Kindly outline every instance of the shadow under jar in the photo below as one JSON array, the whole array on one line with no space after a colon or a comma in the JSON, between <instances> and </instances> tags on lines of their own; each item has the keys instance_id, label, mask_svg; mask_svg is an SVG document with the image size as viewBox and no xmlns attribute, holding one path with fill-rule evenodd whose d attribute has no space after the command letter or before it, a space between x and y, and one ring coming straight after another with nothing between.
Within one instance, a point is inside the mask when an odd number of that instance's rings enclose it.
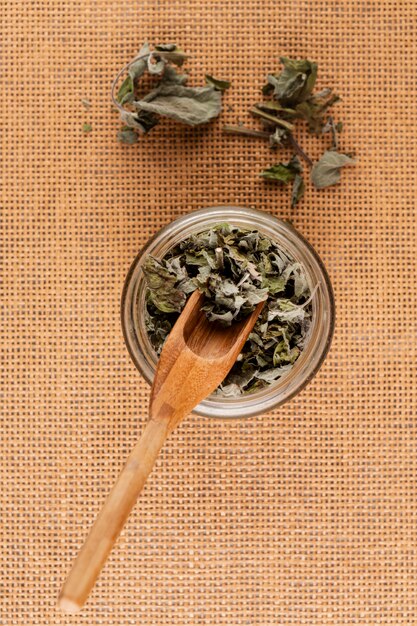
<instances>
[{"instance_id":1,"label":"shadow under jar","mask_svg":"<svg viewBox=\"0 0 417 626\"><path fill-rule=\"evenodd\" d=\"M222 221L244 229L257 230L274 242L291 257L303 266L311 293L318 284L312 299L312 321L305 346L289 372L284 376L261 390L248 394L230 398L215 394L208 397L193 410L198 415L220 418L240 418L261 414L287 401L301 390L314 376L320 367L329 349L333 333L335 313L333 293L329 278L321 259L309 243L288 223L266 213L252 209L229 206L221 206L201 209L179 218L164 227L151 238L135 259L128 273L123 289L121 315L124 338L134 364L150 385L153 381L158 359L147 333L144 316L146 292L146 286L142 266L148 254L161 259L174 247L192 234L197 234L209 229Z\"/></svg>"}]
</instances>

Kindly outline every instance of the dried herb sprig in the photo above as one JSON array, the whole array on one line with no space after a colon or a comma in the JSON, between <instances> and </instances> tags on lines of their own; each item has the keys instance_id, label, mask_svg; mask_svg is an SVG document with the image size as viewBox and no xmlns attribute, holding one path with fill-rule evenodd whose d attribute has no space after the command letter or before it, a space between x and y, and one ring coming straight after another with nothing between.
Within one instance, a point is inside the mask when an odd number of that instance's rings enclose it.
<instances>
[{"instance_id":1,"label":"dried herb sprig","mask_svg":"<svg viewBox=\"0 0 417 626\"><path fill-rule=\"evenodd\" d=\"M279 73L268 75L267 82L262 89L262 94L270 99L258 103L250 109L250 113L262 121L263 130L259 131L240 126L224 126L224 132L267 139L271 148L291 147L295 154L288 163L279 162L260 173L263 178L285 185L292 181L291 207L295 206L304 193L305 185L301 174L302 170L296 155L302 158L312 170L311 179L314 185L319 189L335 184L340 180L340 167L354 164L354 160L349 156L338 152L339 134L342 128L341 122L336 124L329 112L330 108L341 99L329 87L314 93L318 69L317 64L306 59L299 60L281 57L283 68ZM331 132L332 144L319 161L314 163L299 144L294 134L298 119L307 122L309 132L321 137Z\"/></svg>"},{"instance_id":2,"label":"dried herb sprig","mask_svg":"<svg viewBox=\"0 0 417 626\"><path fill-rule=\"evenodd\" d=\"M258 390L277 380L289 372L305 345L308 337L312 314L311 302L313 294L307 281L304 268L276 244L255 230L247 230L224 223L204 232L188 237L175 247L161 260L148 256L143 267L147 288L145 319L148 335L157 355L161 350L164 342L185 304L188 295L196 289L205 294L204 310L209 320L228 325L249 314L260 301L267 301L265 306L235 365L217 392L231 397Z\"/></svg>"},{"instance_id":3,"label":"dried herb sprig","mask_svg":"<svg viewBox=\"0 0 417 626\"><path fill-rule=\"evenodd\" d=\"M137 142L140 136L147 133L159 123L160 117L167 117L192 126L206 123L218 116L221 110L221 93L231 85L226 81L222 81L206 75L206 86L196 87L187 87L188 75L178 73L175 67L181 67L188 56L175 44L158 44L152 51L148 43L145 43L135 58L118 72L112 87L112 101L119 111L123 127L118 133L118 138L122 143L132 144ZM139 94L139 81L146 74L158 79L153 88L145 94ZM127 75L117 91L120 79L127 71Z\"/></svg>"}]
</instances>

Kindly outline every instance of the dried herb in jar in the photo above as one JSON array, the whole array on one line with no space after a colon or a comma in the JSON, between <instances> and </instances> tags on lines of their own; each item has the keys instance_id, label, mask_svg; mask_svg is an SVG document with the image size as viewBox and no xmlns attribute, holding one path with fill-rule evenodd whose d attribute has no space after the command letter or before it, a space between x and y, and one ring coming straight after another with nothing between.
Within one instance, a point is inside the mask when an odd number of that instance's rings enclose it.
<instances>
[{"instance_id":1,"label":"dried herb in jar","mask_svg":"<svg viewBox=\"0 0 417 626\"><path fill-rule=\"evenodd\" d=\"M151 342L158 355L164 342L184 306L189 294L198 288L205 296L204 310L209 320L226 325L241 319L250 313L260 301L267 302L233 368L216 392L232 397L262 389L288 373L306 345L312 318L312 293L303 267L271 240L255 230L248 230L223 223L201 233L188 237L172 249L160 260L147 256L143 268L147 286L145 318L146 328Z\"/></svg>"}]
</instances>

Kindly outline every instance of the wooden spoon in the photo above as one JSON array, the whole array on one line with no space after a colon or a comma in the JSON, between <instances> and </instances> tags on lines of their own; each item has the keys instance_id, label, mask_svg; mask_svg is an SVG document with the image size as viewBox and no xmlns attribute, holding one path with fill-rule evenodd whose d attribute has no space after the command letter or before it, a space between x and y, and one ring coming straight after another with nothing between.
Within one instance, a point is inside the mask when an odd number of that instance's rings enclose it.
<instances>
[{"instance_id":1,"label":"wooden spoon","mask_svg":"<svg viewBox=\"0 0 417 626\"><path fill-rule=\"evenodd\" d=\"M220 384L232 367L256 321L264 303L259 303L252 314L242 321L227 327L208 321L201 307L204 298L197 290L191 296L166 341L159 360L151 393L149 409L149 419L140 439L131 453L91 530L75 562L61 591L58 602L59 608L68 613L76 613L82 608L115 542L149 475L163 444L176 425Z\"/></svg>"}]
</instances>

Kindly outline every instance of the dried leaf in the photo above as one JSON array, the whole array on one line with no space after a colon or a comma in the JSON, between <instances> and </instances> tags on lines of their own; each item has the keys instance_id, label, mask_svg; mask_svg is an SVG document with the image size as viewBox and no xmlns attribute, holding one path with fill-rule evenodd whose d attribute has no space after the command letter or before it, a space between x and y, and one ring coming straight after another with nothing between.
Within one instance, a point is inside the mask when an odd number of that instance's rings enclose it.
<instances>
[{"instance_id":1,"label":"dried leaf","mask_svg":"<svg viewBox=\"0 0 417 626\"><path fill-rule=\"evenodd\" d=\"M299 160L297 156L293 156L289 162L285 163L280 162L261 172L259 175L266 179L274 181L279 183L286 184L294 179L296 175L303 171Z\"/></svg>"},{"instance_id":2,"label":"dried leaf","mask_svg":"<svg viewBox=\"0 0 417 626\"><path fill-rule=\"evenodd\" d=\"M329 87L313 93L317 77L317 64L306 59L299 60L282 57L283 70L275 74L269 74L267 78L268 82L262 89L263 94L273 98L256 104L249 112L262 119L264 130L250 129L234 125L224 126L224 132L268 140L271 148L291 146L312 168L313 161L298 142L293 133L299 118L307 121L309 131L321 137L324 133L332 132L332 150L338 150L339 143L338 136L342 129L342 123L335 124L328 110L341 99ZM305 190L305 183L299 172L292 172L287 163L278 163L260 173L263 178L285 184L294 180L291 196L291 210L297 205ZM337 181L340 175L337 168L330 168L330 178L321 179L319 184L322 188ZM324 172L320 167L314 169L313 180L317 180L317 173Z\"/></svg>"},{"instance_id":3,"label":"dried leaf","mask_svg":"<svg viewBox=\"0 0 417 626\"><path fill-rule=\"evenodd\" d=\"M144 273L147 284L149 288L149 297L156 308L165 313L180 312L186 302L185 294L176 287L177 278L168 271L160 262L151 256L148 256L142 268Z\"/></svg>"},{"instance_id":4,"label":"dried leaf","mask_svg":"<svg viewBox=\"0 0 417 626\"><path fill-rule=\"evenodd\" d=\"M123 123L130 128L134 128L136 130L141 134L144 134L148 132L156 125L158 124L158 119L154 114L143 111L138 111L138 113L134 113L127 111L123 111L120 116Z\"/></svg>"},{"instance_id":5,"label":"dried leaf","mask_svg":"<svg viewBox=\"0 0 417 626\"><path fill-rule=\"evenodd\" d=\"M325 152L319 161L314 166L311 172L311 179L316 188L321 189L338 183L340 179L340 170L342 167L355 164L355 160L344 154L339 153L333 149Z\"/></svg>"},{"instance_id":6,"label":"dried leaf","mask_svg":"<svg viewBox=\"0 0 417 626\"><path fill-rule=\"evenodd\" d=\"M188 58L185 52L180 49L179 47L174 44L162 44L154 46L156 51L160 52L159 56L169 62L174 64L178 66L182 66L185 60Z\"/></svg>"},{"instance_id":7,"label":"dried leaf","mask_svg":"<svg viewBox=\"0 0 417 626\"><path fill-rule=\"evenodd\" d=\"M143 127L141 123L139 122L137 114L133 113L129 111L123 111L120 115L121 120L127 127L136 129L140 132L143 133L145 132Z\"/></svg>"},{"instance_id":8,"label":"dried leaf","mask_svg":"<svg viewBox=\"0 0 417 626\"><path fill-rule=\"evenodd\" d=\"M305 184L303 178L300 174L296 174L294 180L291 198L291 208L294 208L298 203L304 194L305 190Z\"/></svg>"},{"instance_id":9,"label":"dried leaf","mask_svg":"<svg viewBox=\"0 0 417 626\"><path fill-rule=\"evenodd\" d=\"M122 105L124 104L133 98L133 84L132 79L130 75L128 75L123 82L118 91L117 96L117 101Z\"/></svg>"},{"instance_id":10,"label":"dried leaf","mask_svg":"<svg viewBox=\"0 0 417 626\"><path fill-rule=\"evenodd\" d=\"M89 123L84 123L82 129L84 133L87 133L91 132L92 128L92 125Z\"/></svg>"},{"instance_id":11,"label":"dried leaf","mask_svg":"<svg viewBox=\"0 0 417 626\"><path fill-rule=\"evenodd\" d=\"M184 85L188 79L188 75L184 74L179 74L172 66L167 64L165 67L162 78L162 81L166 83L170 83Z\"/></svg>"},{"instance_id":12,"label":"dried leaf","mask_svg":"<svg viewBox=\"0 0 417 626\"><path fill-rule=\"evenodd\" d=\"M139 58L138 60L133 62L130 66L128 70L128 74L131 79L132 83L132 90L136 83L141 77L144 73L147 68L147 58ZM151 52L150 47L148 43L144 43L144 44L137 54L137 57L145 57L145 55L149 55Z\"/></svg>"},{"instance_id":13,"label":"dried leaf","mask_svg":"<svg viewBox=\"0 0 417 626\"><path fill-rule=\"evenodd\" d=\"M221 96L219 92L210 87L186 87L182 85L162 83L142 100L134 103L137 109L159 114L193 126L205 123L218 116L221 110Z\"/></svg>"},{"instance_id":14,"label":"dried leaf","mask_svg":"<svg viewBox=\"0 0 417 626\"><path fill-rule=\"evenodd\" d=\"M151 52L147 59L147 66L148 70L151 75L162 74L166 65L167 61L159 55L157 53Z\"/></svg>"},{"instance_id":15,"label":"dried leaf","mask_svg":"<svg viewBox=\"0 0 417 626\"><path fill-rule=\"evenodd\" d=\"M211 76L206 74L205 77L206 84L210 86L219 91L224 91L230 88L231 84L231 82L230 81L222 80L217 79Z\"/></svg>"},{"instance_id":16,"label":"dried leaf","mask_svg":"<svg viewBox=\"0 0 417 626\"><path fill-rule=\"evenodd\" d=\"M272 87L274 96L281 104L288 105L297 104L306 100L313 90L317 76L317 64L307 60L296 60L285 57L281 57L281 62L284 66L283 71L277 75L269 75L267 78L268 82Z\"/></svg>"},{"instance_id":17,"label":"dried leaf","mask_svg":"<svg viewBox=\"0 0 417 626\"><path fill-rule=\"evenodd\" d=\"M133 129L126 126L117 133L117 139L122 143L124 143L130 145L137 143L139 140L138 134Z\"/></svg>"},{"instance_id":18,"label":"dried leaf","mask_svg":"<svg viewBox=\"0 0 417 626\"><path fill-rule=\"evenodd\" d=\"M131 64L128 69L128 74L119 89L117 96L118 102L122 105L129 102L132 102L134 98L134 88L136 83L144 73L147 67L147 58L140 58ZM149 44L145 43L142 47L137 56L142 57L150 54Z\"/></svg>"},{"instance_id":19,"label":"dried leaf","mask_svg":"<svg viewBox=\"0 0 417 626\"><path fill-rule=\"evenodd\" d=\"M296 105L296 109L297 113L308 122L310 132L320 135L326 122L327 110L334 104L340 100L339 96L333 93L331 89L325 89L323 91L313 95L306 101Z\"/></svg>"},{"instance_id":20,"label":"dried leaf","mask_svg":"<svg viewBox=\"0 0 417 626\"><path fill-rule=\"evenodd\" d=\"M155 46L155 48L157 51L172 52L176 50L177 48L176 44L171 43L169 44L159 44Z\"/></svg>"},{"instance_id":21,"label":"dried leaf","mask_svg":"<svg viewBox=\"0 0 417 626\"><path fill-rule=\"evenodd\" d=\"M158 115L165 116L192 126L205 123L218 116L221 110L221 95L217 90L226 88L226 82L209 77L215 83L215 87L184 87L189 76L177 73L172 64L180 66L188 56L175 44L159 44L151 51L149 44L145 43L132 63L127 66L128 74L121 85L115 98L118 104L121 119L124 125L135 130L140 134L149 132L158 122ZM137 83L145 72L160 79L155 88L139 100ZM133 134L122 131L118 135L119 140L130 143L134 142Z\"/></svg>"},{"instance_id":22,"label":"dried leaf","mask_svg":"<svg viewBox=\"0 0 417 626\"><path fill-rule=\"evenodd\" d=\"M144 133L147 133L159 123L159 118L155 115L151 113L144 111L140 111L136 114L136 118L142 127Z\"/></svg>"},{"instance_id":23,"label":"dried leaf","mask_svg":"<svg viewBox=\"0 0 417 626\"><path fill-rule=\"evenodd\" d=\"M262 380L268 383L271 383L287 374L292 368L292 364L288 364L277 368L272 368L258 374L257 377L260 380Z\"/></svg>"}]
</instances>

